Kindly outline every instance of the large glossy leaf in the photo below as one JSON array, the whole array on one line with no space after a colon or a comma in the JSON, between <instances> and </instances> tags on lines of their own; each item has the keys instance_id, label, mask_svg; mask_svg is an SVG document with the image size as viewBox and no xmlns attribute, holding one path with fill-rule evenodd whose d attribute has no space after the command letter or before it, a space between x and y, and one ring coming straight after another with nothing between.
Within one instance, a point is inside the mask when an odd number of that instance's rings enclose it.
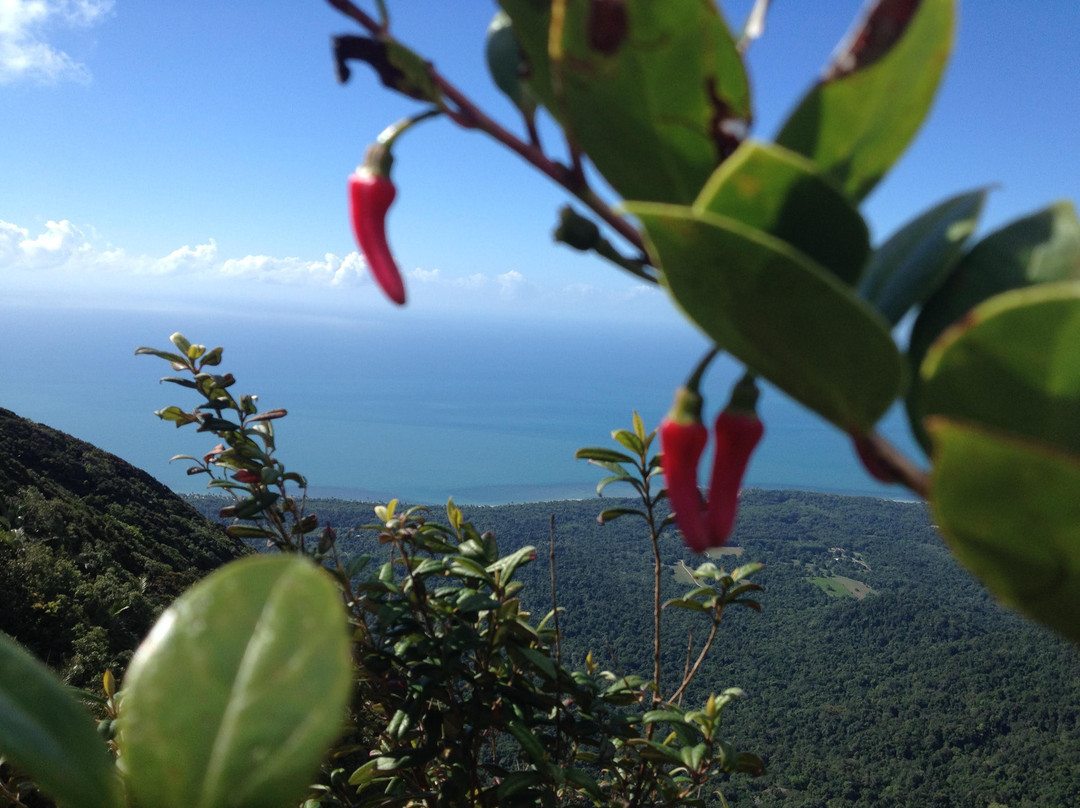
<instances>
[{"instance_id":1,"label":"large glossy leaf","mask_svg":"<svg viewBox=\"0 0 1080 808\"><path fill-rule=\"evenodd\" d=\"M1080 642L1080 496L1080 457L1052 450L968 423L935 417L927 422L934 448L932 511L939 527L955 555L1006 603L1051 627L1075 642Z\"/></svg>"},{"instance_id":2,"label":"large glossy leaf","mask_svg":"<svg viewBox=\"0 0 1080 808\"><path fill-rule=\"evenodd\" d=\"M875 251L858 289L858 294L871 304L894 326L914 306L922 303L941 285L960 259L968 239L975 229L988 191L984 188L954 196L942 202L908 222Z\"/></svg>"},{"instance_id":3,"label":"large glossy leaf","mask_svg":"<svg viewBox=\"0 0 1080 808\"><path fill-rule=\"evenodd\" d=\"M531 0L499 0L508 13L530 65L529 84L617 192L624 197L689 204L719 162L735 148L751 115L748 80L732 35L713 3L706 0L627 0L623 3L598 3L587 0L558 0L554 3ZM553 4L560 12L552 16Z\"/></svg>"},{"instance_id":4,"label":"large glossy leaf","mask_svg":"<svg viewBox=\"0 0 1080 808\"><path fill-rule=\"evenodd\" d=\"M166 808L278 808L300 799L323 754L340 730L351 683L351 667L345 617L338 593L327 573L301 557L277 555L235 561L193 587L165 612L132 660L122 691L118 743L130 793L136 804Z\"/></svg>"},{"instance_id":5,"label":"large glossy leaf","mask_svg":"<svg viewBox=\"0 0 1080 808\"><path fill-rule=\"evenodd\" d=\"M714 172L694 203L695 210L724 215L781 239L800 250L848 284L854 284L862 273L870 248L867 226L858 211L832 183L824 179L815 165L802 156L773 144L747 141Z\"/></svg>"},{"instance_id":6,"label":"large glossy leaf","mask_svg":"<svg viewBox=\"0 0 1080 808\"><path fill-rule=\"evenodd\" d=\"M923 400L925 413L973 422L1024 437L1080 455L1080 280L1006 292L974 308L961 325L949 330L930 350L921 370L924 382Z\"/></svg>"},{"instance_id":7,"label":"large glossy leaf","mask_svg":"<svg viewBox=\"0 0 1080 808\"><path fill-rule=\"evenodd\" d=\"M63 808L118 808L123 804L116 770L106 747L84 707L74 700L56 676L8 636L0 632L0 755L23 770Z\"/></svg>"},{"instance_id":8,"label":"large glossy leaf","mask_svg":"<svg viewBox=\"0 0 1080 808\"><path fill-rule=\"evenodd\" d=\"M951 49L954 24L954 0L878 0L854 32L850 33L822 79L807 94L777 135L777 142L812 159L856 201L866 196L907 147L927 115Z\"/></svg>"},{"instance_id":9,"label":"large glossy leaf","mask_svg":"<svg viewBox=\"0 0 1080 808\"><path fill-rule=\"evenodd\" d=\"M973 307L992 296L1008 290L1043 283L1080 278L1080 223L1072 203L1059 202L1041 211L1018 220L989 235L964 256L940 289L927 302L913 326L908 352L909 363L913 371L917 371L933 341L948 327L968 313ZM908 415L914 432L926 449L929 445L920 425L924 411L921 379L914 373L907 400Z\"/></svg>"},{"instance_id":10,"label":"large glossy leaf","mask_svg":"<svg viewBox=\"0 0 1080 808\"><path fill-rule=\"evenodd\" d=\"M903 377L901 358L881 318L830 273L785 243L732 219L677 206L633 203L626 207L643 222L655 261L663 268L664 281L677 303L717 344L797 400L847 431L864 431L873 425L899 393Z\"/></svg>"}]
</instances>

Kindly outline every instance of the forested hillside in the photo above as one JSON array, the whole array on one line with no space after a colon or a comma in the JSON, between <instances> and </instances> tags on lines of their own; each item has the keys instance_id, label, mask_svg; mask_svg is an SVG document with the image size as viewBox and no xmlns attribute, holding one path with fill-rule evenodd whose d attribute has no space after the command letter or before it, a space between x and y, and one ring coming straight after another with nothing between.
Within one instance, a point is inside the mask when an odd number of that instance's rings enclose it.
<instances>
[{"instance_id":1,"label":"forested hillside","mask_svg":"<svg viewBox=\"0 0 1080 808\"><path fill-rule=\"evenodd\" d=\"M248 550L143 471L78 439L0 409L0 630L10 634L76 685L98 681L107 667L118 673L150 627L159 612L190 584L218 566Z\"/></svg>"},{"instance_id":2,"label":"forested hillside","mask_svg":"<svg viewBox=\"0 0 1080 808\"><path fill-rule=\"evenodd\" d=\"M763 754L769 773L760 779L737 777L724 785L724 794L734 805L783 806L1060 806L1080 804L1080 667L1074 647L996 605L981 587L951 559L920 504L782 491L749 491L745 496L730 555L716 560L730 567L753 559L767 566L755 579L764 584L761 613L734 609L726 615L712 660L687 704L709 691L739 685L748 696L728 709L728 736L743 750ZM465 508L477 528L494 530L503 553L525 544L537 545L539 559L522 573L530 606L538 618L551 608L547 559L551 516L555 515L558 594L567 663L579 666L588 648L615 669L646 674L651 668L651 551L646 532L630 517L598 526L596 512L617 503L605 500ZM310 509L339 530L340 544L351 552L381 552L371 532L348 536L347 527L372 521L370 504L316 499ZM696 647L707 628L691 613L670 608L665 614L665 669L672 679L684 670L688 630L697 625ZM666 598L689 588L680 561L692 568L697 564L672 531L663 540ZM192 497L208 515L216 513L220 499ZM442 508L432 508L433 519L443 520Z\"/></svg>"}]
</instances>

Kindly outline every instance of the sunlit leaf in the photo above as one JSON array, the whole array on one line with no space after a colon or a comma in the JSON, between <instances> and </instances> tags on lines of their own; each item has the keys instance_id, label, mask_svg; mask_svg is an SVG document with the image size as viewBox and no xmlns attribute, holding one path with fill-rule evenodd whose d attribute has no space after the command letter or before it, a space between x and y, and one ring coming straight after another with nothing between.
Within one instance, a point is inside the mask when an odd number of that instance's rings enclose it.
<instances>
[{"instance_id":1,"label":"sunlit leaf","mask_svg":"<svg viewBox=\"0 0 1080 808\"><path fill-rule=\"evenodd\" d=\"M714 172L693 204L695 210L723 215L765 232L793 246L849 284L854 284L862 273L870 250L868 230L863 218L846 197L832 182L824 179L816 165L801 155L773 144L747 141Z\"/></svg>"},{"instance_id":2,"label":"sunlit leaf","mask_svg":"<svg viewBox=\"0 0 1080 808\"><path fill-rule=\"evenodd\" d=\"M777 135L777 143L811 158L855 201L865 197L907 147L928 113L951 49L955 15L954 0L878 0L853 33L849 34L823 78L807 94Z\"/></svg>"},{"instance_id":3,"label":"sunlit leaf","mask_svg":"<svg viewBox=\"0 0 1080 808\"><path fill-rule=\"evenodd\" d=\"M551 4L525 0L500 0L500 4L513 20L514 29L529 62L528 82L545 106L560 120L572 140L585 152L612 186L625 198L690 203L717 164L736 146L751 115L748 81L732 35L713 3L696 0L628 0L624 3L599 4L572 0L564 4L565 14L552 25Z\"/></svg>"},{"instance_id":4,"label":"sunlit leaf","mask_svg":"<svg viewBox=\"0 0 1080 808\"><path fill-rule=\"evenodd\" d=\"M352 669L345 617L338 591L325 572L302 557L260 556L231 563L190 589L163 614L132 660L122 691L118 741L129 791L134 803L169 808L236 806L247 808L278 808L301 797L324 752L337 735L351 687Z\"/></svg>"},{"instance_id":5,"label":"sunlit leaf","mask_svg":"<svg viewBox=\"0 0 1080 808\"><path fill-rule=\"evenodd\" d=\"M22 769L63 808L118 808L123 804L119 779L105 744L98 735L86 709L75 700L56 676L7 635L0 633L0 756Z\"/></svg>"},{"instance_id":6,"label":"sunlit leaf","mask_svg":"<svg viewBox=\"0 0 1080 808\"><path fill-rule=\"evenodd\" d=\"M947 331L929 352L922 368L924 412L978 424L1080 454L1080 281L1069 281L1011 291L994 297L973 309L961 325Z\"/></svg>"},{"instance_id":7,"label":"sunlit leaf","mask_svg":"<svg viewBox=\"0 0 1080 808\"><path fill-rule=\"evenodd\" d=\"M643 221L655 260L662 267L666 286L685 313L722 348L797 400L847 431L862 431L873 426L900 392L903 379L902 362L893 340L879 315L829 272L781 241L729 218L675 206L631 202L626 207Z\"/></svg>"},{"instance_id":8,"label":"sunlit leaf","mask_svg":"<svg viewBox=\"0 0 1080 808\"><path fill-rule=\"evenodd\" d=\"M575 459L584 459L603 462L624 463L634 464L634 458L622 452L602 447L586 447L577 450L575 454Z\"/></svg>"}]
</instances>

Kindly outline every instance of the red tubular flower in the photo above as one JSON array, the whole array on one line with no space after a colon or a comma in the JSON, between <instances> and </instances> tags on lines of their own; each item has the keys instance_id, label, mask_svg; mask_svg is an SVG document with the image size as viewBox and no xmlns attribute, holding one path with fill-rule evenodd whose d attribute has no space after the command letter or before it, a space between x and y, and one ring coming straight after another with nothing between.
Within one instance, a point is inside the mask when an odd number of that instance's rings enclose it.
<instances>
[{"instance_id":1,"label":"red tubular flower","mask_svg":"<svg viewBox=\"0 0 1080 808\"><path fill-rule=\"evenodd\" d=\"M677 524L688 547L695 552L703 552L709 546L702 498L697 483L698 465L709 436L700 416L702 400L699 394L687 388L679 388L672 409L659 427L662 455L662 466L667 486L668 499L675 514Z\"/></svg>"},{"instance_id":2,"label":"red tubular flower","mask_svg":"<svg viewBox=\"0 0 1080 808\"><path fill-rule=\"evenodd\" d=\"M724 546L730 537L736 517L738 497L743 477L751 455L764 433L763 424L755 414L746 414L729 408L720 413L715 422L715 439L713 467L708 500L707 523L711 546Z\"/></svg>"},{"instance_id":3,"label":"red tubular flower","mask_svg":"<svg viewBox=\"0 0 1080 808\"><path fill-rule=\"evenodd\" d=\"M730 404L716 419L713 467L707 502L702 501L697 479L697 466L707 440L707 433L700 419L701 397L692 390L683 387L677 392L674 407L660 427L664 471L669 499L679 528L689 549L698 552L725 545L729 539L735 522L740 486L751 455L763 435L764 428L755 411L757 389L752 377L748 375L735 387Z\"/></svg>"},{"instance_id":4,"label":"red tubular flower","mask_svg":"<svg viewBox=\"0 0 1080 808\"><path fill-rule=\"evenodd\" d=\"M388 164L385 168L380 164L387 163L385 149L377 146L370 150L363 166L359 167L349 178L350 215L355 238L376 281L391 300L400 305L404 304L406 299L405 290L401 275L388 244L385 229L385 220L388 210L396 195L396 189L388 174Z\"/></svg>"}]
</instances>

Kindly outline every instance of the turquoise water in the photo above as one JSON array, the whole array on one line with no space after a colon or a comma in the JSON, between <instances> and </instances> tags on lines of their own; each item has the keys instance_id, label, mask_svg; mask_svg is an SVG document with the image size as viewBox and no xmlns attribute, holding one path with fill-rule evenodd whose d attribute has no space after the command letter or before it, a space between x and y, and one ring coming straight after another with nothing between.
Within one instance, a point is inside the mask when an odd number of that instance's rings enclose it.
<instances>
[{"instance_id":1,"label":"turquoise water","mask_svg":"<svg viewBox=\"0 0 1080 808\"><path fill-rule=\"evenodd\" d=\"M132 355L138 345L166 348L168 335L178 329L195 341L226 345L224 368L236 373L238 391L259 393L262 408L285 407L291 414L278 423L278 454L290 468L305 473L316 492L347 497L400 497L412 501L441 501L451 495L461 502L485 504L593 496L600 471L572 458L583 445L611 445L610 429L628 426L634 408L654 427L669 406L671 395L704 350L704 342L688 328L574 322L474 321L391 315L379 321L294 319L266 324L267 318L92 310L0 309L0 406L65 431L123 457L179 491L201 491L206 477L186 477L182 463L167 463L174 454L201 455L214 444L213 438L158 421L152 411L171 404L190 407L196 402L188 390L155 381L171 372L162 360ZM844 437L776 392L767 389L760 404L767 434L748 471L747 485L903 497L903 490L877 485L860 469ZM711 368L705 387L710 413L721 407L738 370L729 363ZM887 432L903 435L902 417L894 413L886 419Z\"/></svg>"}]
</instances>

